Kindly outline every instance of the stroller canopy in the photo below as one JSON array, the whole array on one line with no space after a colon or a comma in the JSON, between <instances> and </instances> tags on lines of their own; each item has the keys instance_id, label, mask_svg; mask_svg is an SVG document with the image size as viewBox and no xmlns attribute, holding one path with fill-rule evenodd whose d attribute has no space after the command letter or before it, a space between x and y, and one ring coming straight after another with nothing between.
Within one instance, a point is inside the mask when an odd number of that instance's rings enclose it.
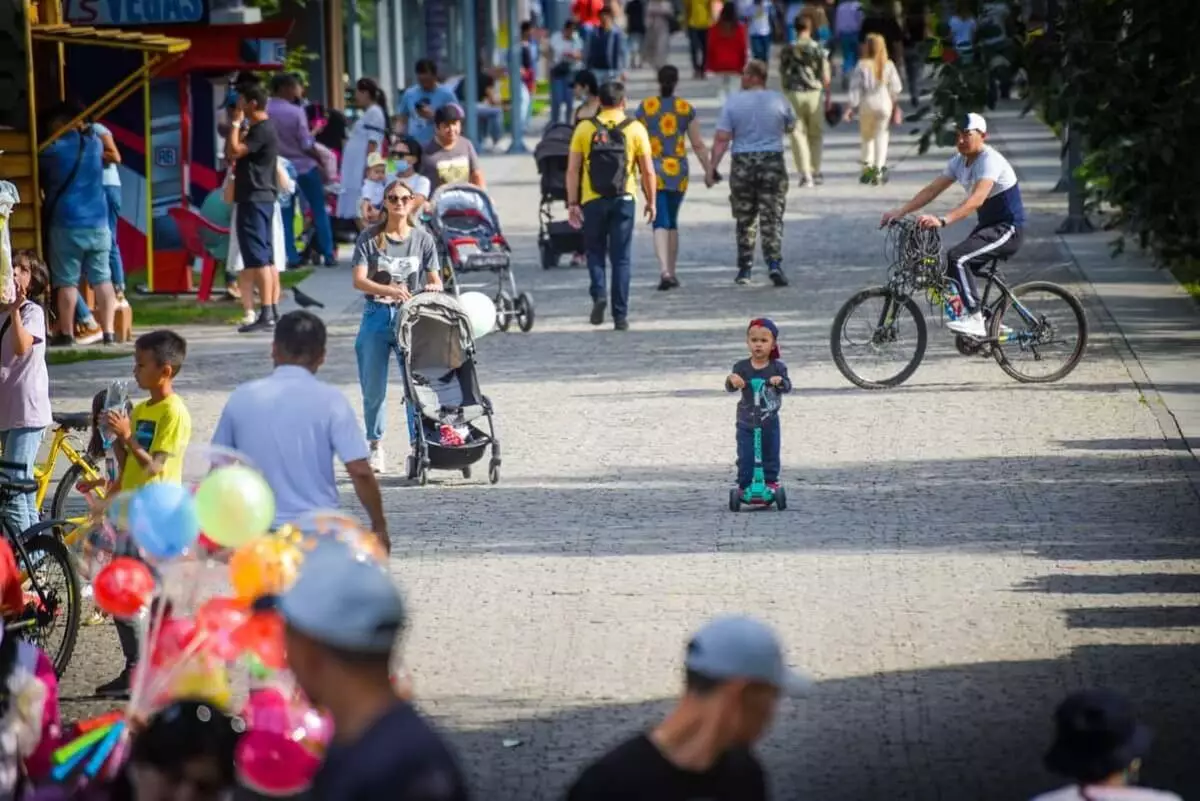
<instances>
[{"instance_id":1,"label":"stroller canopy","mask_svg":"<svg viewBox=\"0 0 1200 801\"><path fill-rule=\"evenodd\" d=\"M553 159L560 159L564 161L569 157L570 145L574 130L574 126L564 123L556 123L549 126L545 131L542 138L536 146L534 152L534 157L540 173L544 171L552 162L547 161Z\"/></svg>"},{"instance_id":2,"label":"stroller canopy","mask_svg":"<svg viewBox=\"0 0 1200 801\"><path fill-rule=\"evenodd\" d=\"M397 320L397 338L400 349L407 356L407 363L411 369L436 368L457 369L472 358L474 347L470 320L462 305L454 295L442 292L419 293L403 306Z\"/></svg>"},{"instance_id":3,"label":"stroller canopy","mask_svg":"<svg viewBox=\"0 0 1200 801\"><path fill-rule=\"evenodd\" d=\"M455 212L474 212L483 216L497 233L501 230L498 217L486 191L474 185L465 183L455 183L441 186L433 194L430 199L434 219L440 221L445 215Z\"/></svg>"}]
</instances>

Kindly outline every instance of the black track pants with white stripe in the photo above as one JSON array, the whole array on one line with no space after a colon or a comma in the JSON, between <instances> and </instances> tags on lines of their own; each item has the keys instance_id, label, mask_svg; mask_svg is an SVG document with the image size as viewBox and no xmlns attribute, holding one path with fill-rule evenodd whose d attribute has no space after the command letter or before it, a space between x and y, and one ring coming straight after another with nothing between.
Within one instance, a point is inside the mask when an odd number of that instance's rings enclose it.
<instances>
[{"instance_id":1,"label":"black track pants with white stripe","mask_svg":"<svg viewBox=\"0 0 1200 801\"><path fill-rule=\"evenodd\" d=\"M1009 258L1018 251L1022 243L1022 230L1008 223L977 226L969 237L947 251L947 275L957 283L966 308L970 311L975 311L980 303L974 272L995 258Z\"/></svg>"}]
</instances>

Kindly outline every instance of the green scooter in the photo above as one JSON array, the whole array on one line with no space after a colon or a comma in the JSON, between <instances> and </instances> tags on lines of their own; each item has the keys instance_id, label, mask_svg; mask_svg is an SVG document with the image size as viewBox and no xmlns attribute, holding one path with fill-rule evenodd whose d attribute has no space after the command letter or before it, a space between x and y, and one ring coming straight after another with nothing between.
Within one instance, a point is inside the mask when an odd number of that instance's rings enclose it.
<instances>
[{"instance_id":1,"label":"green scooter","mask_svg":"<svg viewBox=\"0 0 1200 801\"><path fill-rule=\"evenodd\" d=\"M754 430L754 469L751 484L743 491L736 487L730 489L729 506L731 512L739 512L742 505L761 506L774 505L777 510L784 511L787 505L785 488L781 486L773 491L765 481L762 453L762 422L773 409L768 407L765 397L765 391L769 384L763 379L754 377L750 382L754 398L754 414L756 424Z\"/></svg>"}]
</instances>

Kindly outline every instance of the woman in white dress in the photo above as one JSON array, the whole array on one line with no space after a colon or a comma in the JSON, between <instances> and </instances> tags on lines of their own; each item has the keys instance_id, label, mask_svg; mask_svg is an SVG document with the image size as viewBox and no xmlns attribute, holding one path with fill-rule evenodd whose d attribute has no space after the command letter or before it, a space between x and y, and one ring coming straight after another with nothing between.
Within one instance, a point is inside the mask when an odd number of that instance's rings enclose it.
<instances>
[{"instance_id":1,"label":"woman in white dress","mask_svg":"<svg viewBox=\"0 0 1200 801\"><path fill-rule=\"evenodd\" d=\"M343 151L341 179L341 193L338 200L336 215L339 219L354 220L358 217L358 206L366 171L367 155L376 152L387 157L388 120L385 95L376 82L369 78L362 78L356 84L355 103L363 112L352 129Z\"/></svg>"},{"instance_id":2,"label":"woman in white dress","mask_svg":"<svg viewBox=\"0 0 1200 801\"><path fill-rule=\"evenodd\" d=\"M295 181L291 176L295 171L286 158L278 157L277 162L277 177L279 192L274 211L272 236L274 256L273 263L277 278L279 273L287 263L285 235L281 210L295 193L296 189ZM243 325L250 325L258 318L254 310L254 284L248 280L243 284L241 277L244 269L236 236L230 236L226 264L226 273L238 277L239 290L244 312ZM229 230L236 231L236 206L233 202L233 172L232 167L227 173L223 189L224 199L231 207ZM277 279L273 285L272 298L260 299L265 304L278 304L281 292L280 284Z\"/></svg>"}]
</instances>

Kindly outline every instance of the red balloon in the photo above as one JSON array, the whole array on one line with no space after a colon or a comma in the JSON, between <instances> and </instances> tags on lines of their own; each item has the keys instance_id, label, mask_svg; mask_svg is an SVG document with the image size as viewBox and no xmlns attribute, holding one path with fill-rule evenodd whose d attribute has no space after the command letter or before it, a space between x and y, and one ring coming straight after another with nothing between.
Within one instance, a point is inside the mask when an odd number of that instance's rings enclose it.
<instances>
[{"instance_id":1,"label":"red balloon","mask_svg":"<svg viewBox=\"0 0 1200 801\"><path fill-rule=\"evenodd\" d=\"M240 739L235 752L235 762L240 783L257 793L271 797L293 796L309 788L321 761L301 745L282 735L269 732L252 730L245 733Z\"/></svg>"},{"instance_id":2,"label":"red balloon","mask_svg":"<svg viewBox=\"0 0 1200 801\"><path fill-rule=\"evenodd\" d=\"M286 667L284 636L284 625L281 617L276 612L256 612L242 625L234 631L232 641L237 647L254 652L267 667L279 670Z\"/></svg>"},{"instance_id":3,"label":"red balloon","mask_svg":"<svg viewBox=\"0 0 1200 801\"><path fill-rule=\"evenodd\" d=\"M197 544L209 554L213 554L223 550L223 546L222 546L209 538L202 532L198 535Z\"/></svg>"},{"instance_id":4,"label":"red balloon","mask_svg":"<svg viewBox=\"0 0 1200 801\"><path fill-rule=\"evenodd\" d=\"M119 618L130 618L137 614L152 598L155 588L155 580L148 566L142 562L129 557L116 557L98 573L93 582L93 591L95 603L101 610Z\"/></svg>"},{"instance_id":5,"label":"red balloon","mask_svg":"<svg viewBox=\"0 0 1200 801\"><path fill-rule=\"evenodd\" d=\"M226 661L234 660L245 647L236 641L235 634L249 619L250 613L244 604L232 598L216 597L208 600L197 610L196 617L197 628L207 637L204 646L209 652Z\"/></svg>"},{"instance_id":6,"label":"red balloon","mask_svg":"<svg viewBox=\"0 0 1200 801\"><path fill-rule=\"evenodd\" d=\"M197 633L197 626L190 619L167 616L162 622L151 653L151 664L158 667L176 660L188 647L192 642Z\"/></svg>"}]
</instances>

